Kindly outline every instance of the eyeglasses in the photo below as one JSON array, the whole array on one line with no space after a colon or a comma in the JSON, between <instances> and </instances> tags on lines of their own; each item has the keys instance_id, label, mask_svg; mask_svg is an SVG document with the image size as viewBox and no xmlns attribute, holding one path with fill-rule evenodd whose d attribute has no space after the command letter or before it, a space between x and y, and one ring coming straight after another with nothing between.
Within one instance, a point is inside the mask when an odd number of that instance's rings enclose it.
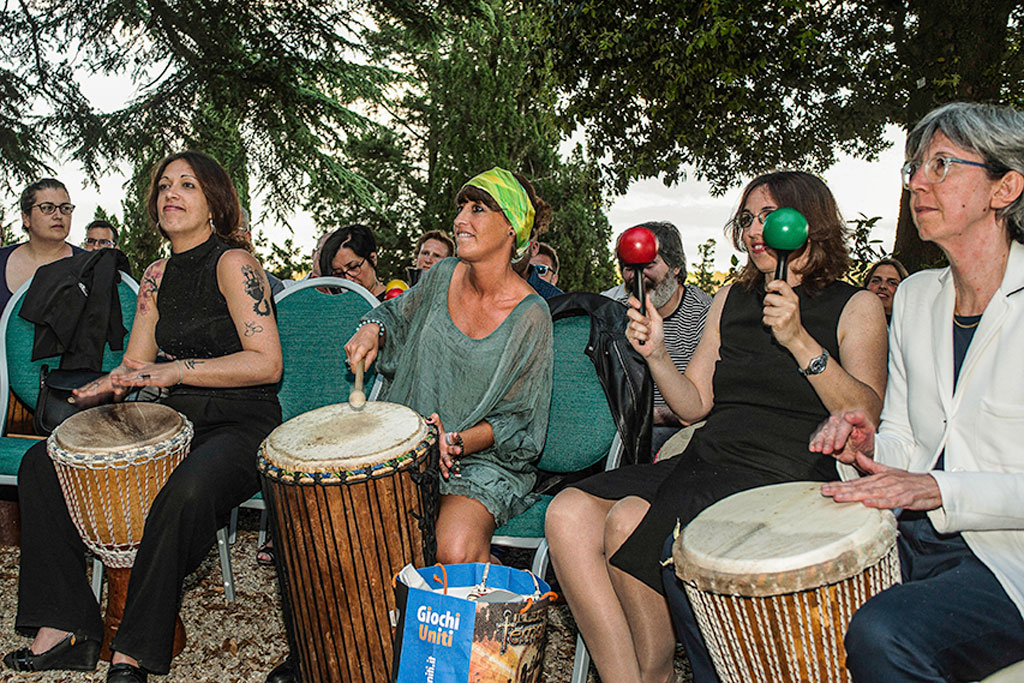
<instances>
[{"instance_id":1,"label":"eyeglasses","mask_svg":"<svg viewBox=\"0 0 1024 683\"><path fill-rule=\"evenodd\" d=\"M547 275L549 271L553 271L553 268L551 266L544 264L532 264L533 268L535 269L539 276Z\"/></svg>"},{"instance_id":2,"label":"eyeglasses","mask_svg":"<svg viewBox=\"0 0 1024 683\"><path fill-rule=\"evenodd\" d=\"M38 208L43 215L52 215L58 208L63 215L71 215L75 208L75 205L68 203L64 203L59 205L49 202L44 202L35 205L31 208Z\"/></svg>"},{"instance_id":3,"label":"eyeglasses","mask_svg":"<svg viewBox=\"0 0 1024 683\"><path fill-rule=\"evenodd\" d=\"M86 237L83 242L83 246L89 246L112 247L114 246L114 242L109 239L102 239L96 238Z\"/></svg>"},{"instance_id":4,"label":"eyeglasses","mask_svg":"<svg viewBox=\"0 0 1024 683\"><path fill-rule=\"evenodd\" d=\"M744 211L735 219L740 228L745 230L751 227L755 219L756 218L761 224L763 226L767 218L776 208L765 208L756 215L748 211Z\"/></svg>"},{"instance_id":5,"label":"eyeglasses","mask_svg":"<svg viewBox=\"0 0 1024 683\"><path fill-rule=\"evenodd\" d=\"M985 168L992 171L998 171L998 168L990 164L962 159L950 156L936 156L923 163L919 161L908 161L903 165L901 172L903 187L909 190L911 180L919 169L923 170L925 180L933 184L941 183L946 177L952 164L961 164Z\"/></svg>"},{"instance_id":6,"label":"eyeglasses","mask_svg":"<svg viewBox=\"0 0 1024 683\"><path fill-rule=\"evenodd\" d=\"M337 269L333 269L331 275L335 277L354 276L358 273L366 261L365 257L354 265L347 265Z\"/></svg>"}]
</instances>

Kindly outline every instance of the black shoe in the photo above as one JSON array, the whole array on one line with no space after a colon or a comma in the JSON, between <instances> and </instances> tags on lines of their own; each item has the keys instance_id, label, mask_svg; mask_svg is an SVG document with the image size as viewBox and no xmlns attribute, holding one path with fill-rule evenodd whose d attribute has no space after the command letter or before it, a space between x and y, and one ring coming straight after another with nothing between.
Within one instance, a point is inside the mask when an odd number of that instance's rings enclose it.
<instances>
[{"instance_id":1,"label":"black shoe","mask_svg":"<svg viewBox=\"0 0 1024 683\"><path fill-rule=\"evenodd\" d=\"M112 664L109 669L106 680L107 683L146 683L147 679L147 673L140 668L127 663Z\"/></svg>"},{"instance_id":2,"label":"black shoe","mask_svg":"<svg viewBox=\"0 0 1024 683\"><path fill-rule=\"evenodd\" d=\"M9 653L2 659L8 668L22 672L53 670L93 671L97 665L100 649L100 641L77 638L72 634L68 634L65 638L45 652L38 654L32 653L30 648L23 648Z\"/></svg>"},{"instance_id":3,"label":"black shoe","mask_svg":"<svg viewBox=\"0 0 1024 683\"><path fill-rule=\"evenodd\" d=\"M295 683L298 679L297 675L298 673L295 661L289 653L286 659L274 668L266 678L266 683Z\"/></svg>"}]
</instances>

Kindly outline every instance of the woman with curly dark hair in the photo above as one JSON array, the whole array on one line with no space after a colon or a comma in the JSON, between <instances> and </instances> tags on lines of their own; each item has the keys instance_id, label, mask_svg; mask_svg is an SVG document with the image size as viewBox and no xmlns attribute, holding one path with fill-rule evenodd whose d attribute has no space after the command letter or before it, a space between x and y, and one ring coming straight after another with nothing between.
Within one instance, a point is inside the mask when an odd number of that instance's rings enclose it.
<instances>
[{"instance_id":1,"label":"woman with curly dark hair","mask_svg":"<svg viewBox=\"0 0 1024 683\"><path fill-rule=\"evenodd\" d=\"M556 574L603 681L672 681L675 643L660 561L666 540L677 524L685 525L703 509L736 492L772 483L808 479L826 481L837 478L833 459L808 451L808 436L838 406L856 406L877 420L886 379L886 327L878 297L839 280L849 264L844 225L829 189L818 178L802 172L776 172L757 177L744 190L739 209L728 227L735 245L749 255L738 281L721 289L714 298L700 342L684 374L679 373L665 349L661 317L648 299L645 317L632 298L626 337L646 360L668 406L686 425L706 418L682 455L653 464L623 468L587 479L559 494L548 509L545 529ZM773 279L778 256L763 242L763 222L772 211L786 206L800 210L810 223L808 244L791 255L786 281ZM702 643L686 623L679 630L698 681L715 675Z\"/></svg>"},{"instance_id":2,"label":"woman with curly dark hair","mask_svg":"<svg viewBox=\"0 0 1024 683\"><path fill-rule=\"evenodd\" d=\"M281 420L276 384L282 371L282 356L269 284L258 261L243 247L238 196L228 175L215 159L194 151L167 156L153 171L147 208L154 225L171 243L171 256L149 265L142 278L134 322L121 366L74 393L83 402L106 396L118 400L132 387L146 386L166 387L168 394L161 402L184 414L195 426L189 455L177 466L153 502L131 574L122 622L110 646L114 656L106 680L112 683L145 683L148 673L166 674L170 666L175 618L183 580L207 554L231 510L259 490L254 457L259 443ZM17 631L35 638L30 646L5 655L4 664L17 671L92 670L96 666L104 631L99 609L85 576L85 547L72 521L44 441L26 453L19 472L22 530ZM155 363L158 349L174 360Z\"/></svg>"}]
</instances>

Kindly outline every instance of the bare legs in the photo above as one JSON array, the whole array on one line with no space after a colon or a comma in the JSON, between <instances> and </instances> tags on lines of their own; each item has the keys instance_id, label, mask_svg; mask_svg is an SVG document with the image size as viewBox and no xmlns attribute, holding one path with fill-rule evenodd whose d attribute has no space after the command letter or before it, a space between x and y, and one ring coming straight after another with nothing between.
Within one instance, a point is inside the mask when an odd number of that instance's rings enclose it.
<instances>
[{"instance_id":1,"label":"bare legs","mask_svg":"<svg viewBox=\"0 0 1024 683\"><path fill-rule=\"evenodd\" d=\"M465 496L457 495L442 495L436 529L438 549L437 560L445 564L473 562L487 562L490 557L490 542L496 527L493 516L481 502Z\"/></svg>"},{"instance_id":2,"label":"bare legs","mask_svg":"<svg viewBox=\"0 0 1024 683\"><path fill-rule=\"evenodd\" d=\"M605 500L571 488L559 494L549 507L546 520L546 534L556 575L596 666L603 680L620 682L666 683L673 680L673 658L675 639L667 604L660 594L634 578L610 565L608 561L637 526L650 505L639 497L630 497L617 501Z\"/></svg>"}]
</instances>

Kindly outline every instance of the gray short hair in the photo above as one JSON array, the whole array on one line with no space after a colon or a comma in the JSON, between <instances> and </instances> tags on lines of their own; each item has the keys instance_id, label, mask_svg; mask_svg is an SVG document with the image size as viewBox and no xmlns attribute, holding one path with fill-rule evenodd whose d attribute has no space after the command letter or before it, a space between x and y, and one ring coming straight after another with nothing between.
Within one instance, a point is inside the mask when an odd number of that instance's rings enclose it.
<instances>
[{"instance_id":1,"label":"gray short hair","mask_svg":"<svg viewBox=\"0 0 1024 683\"><path fill-rule=\"evenodd\" d=\"M639 224L639 227L645 227L655 234L659 243L659 254L669 268L679 268L680 272L677 278L680 284L685 284L687 273L685 254L678 229L671 222L663 221L652 221Z\"/></svg>"},{"instance_id":2,"label":"gray short hair","mask_svg":"<svg viewBox=\"0 0 1024 683\"><path fill-rule=\"evenodd\" d=\"M937 132L941 132L955 145L979 154L992 167L988 172L991 179L998 179L1011 170L1024 174L1024 113L1010 107L966 102L948 103L931 111L917 124L908 136L905 149L906 159L919 159ZM998 218L1005 219L1010 237L1024 244L1024 193L997 214Z\"/></svg>"}]
</instances>

